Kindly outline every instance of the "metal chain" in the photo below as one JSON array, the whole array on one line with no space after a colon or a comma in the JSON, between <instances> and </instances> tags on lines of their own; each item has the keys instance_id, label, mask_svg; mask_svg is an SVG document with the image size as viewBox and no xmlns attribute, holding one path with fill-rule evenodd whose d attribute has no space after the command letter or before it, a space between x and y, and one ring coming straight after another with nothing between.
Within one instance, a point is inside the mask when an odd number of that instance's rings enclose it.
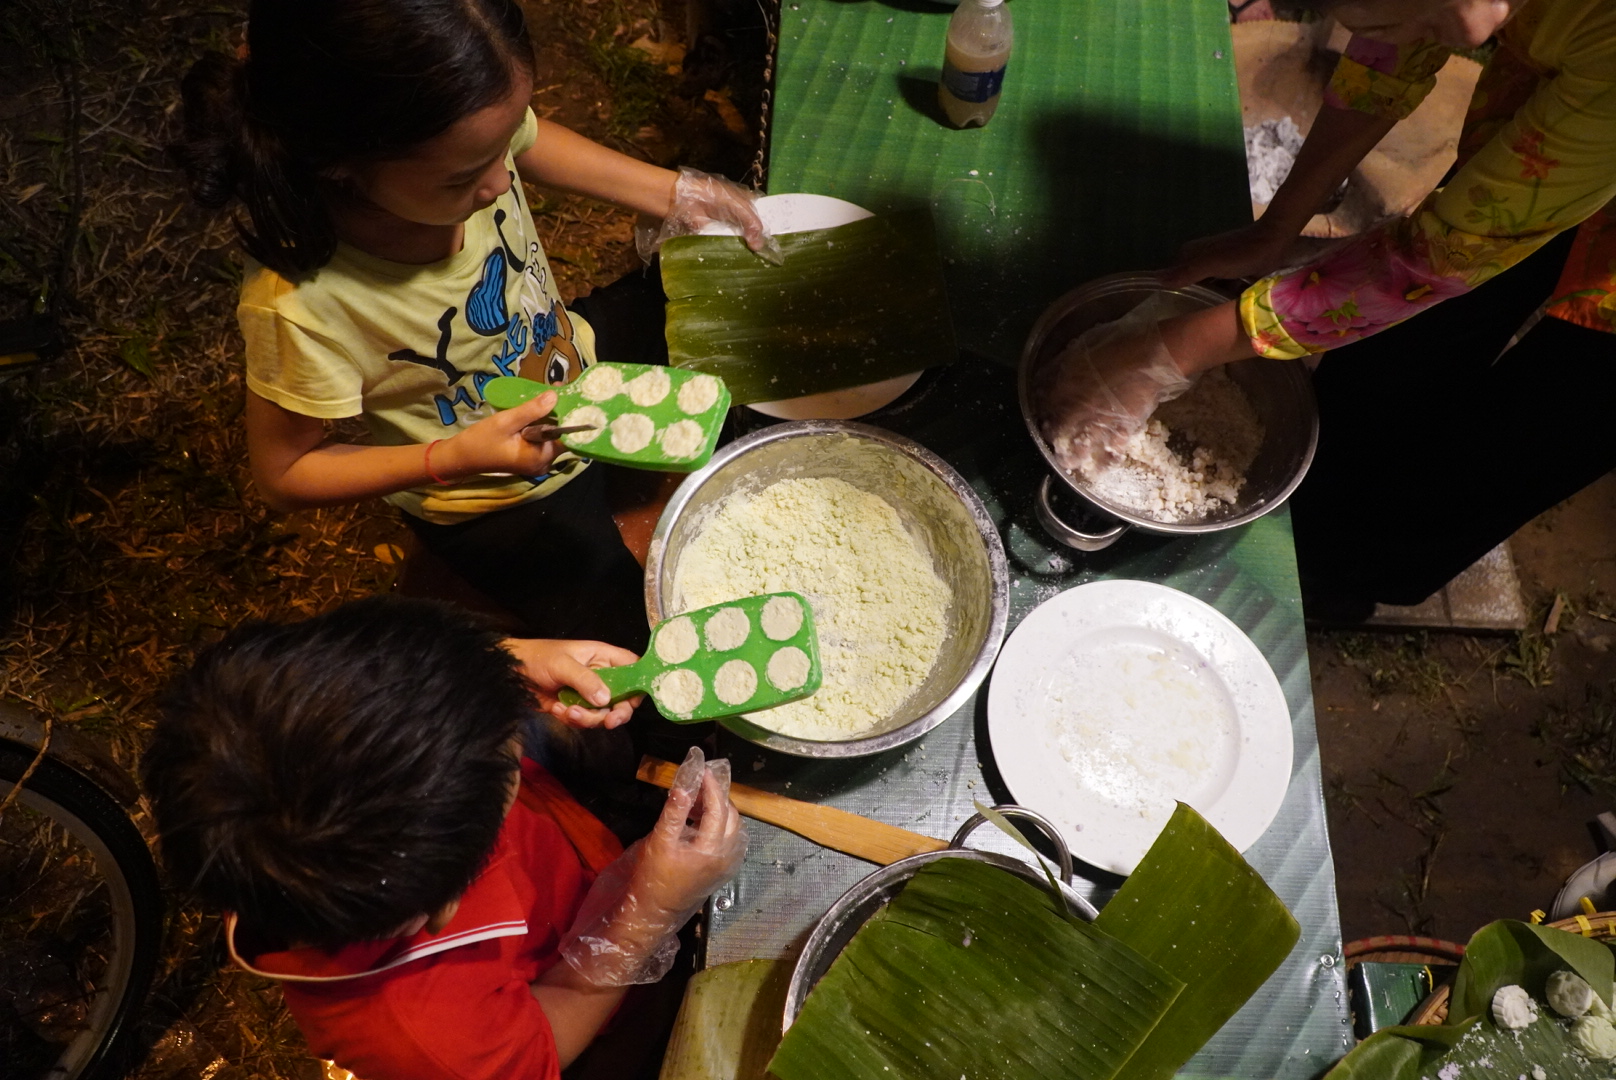
<instances>
[{"instance_id":1,"label":"metal chain","mask_svg":"<svg viewBox=\"0 0 1616 1080\"><path fill-rule=\"evenodd\" d=\"M762 89L760 97L758 144L753 162L747 173L747 181L754 189L763 190L767 180L769 131L772 114L773 87L778 47L778 32L781 0L759 0L760 11L763 15L766 34L766 49Z\"/></svg>"}]
</instances>

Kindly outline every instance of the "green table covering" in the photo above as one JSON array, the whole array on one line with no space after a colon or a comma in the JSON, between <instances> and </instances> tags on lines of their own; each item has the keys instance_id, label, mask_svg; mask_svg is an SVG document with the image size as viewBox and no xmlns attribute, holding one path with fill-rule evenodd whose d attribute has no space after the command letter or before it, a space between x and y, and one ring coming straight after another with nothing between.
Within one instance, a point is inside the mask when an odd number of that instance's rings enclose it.
<instances>
[{"instance_id":1,"label":"green table covering","mask_svg":"<svg viewBox=\"0 0 1616 1080\"><path fill-rule=\"evenodd\" d=\"M879 211L929 205L937 222L958 338L971 352L1013 364L1027 329L1050 300L1085 280L1114 271L1164 265L1182 241L1249 221L1240 119L1225 6L1218 0L1011 0L1017 37L998 114L985 129L957 132L938 124L933 103L949 8L922 0L784 0L768 189L833 194ZM1350 1045L1338 915L1299 593L1288 515L1283 509L1245 528L1182 541L1132 534L1104 554L1079 555L1051 543L1036 521L1031 499L1046 469L1022 427L1010 372L965 362L928 376L916 391L865 420L912 437L945 457L983 498L1006 544L1011 572L1010 630L1039 603L1082 582L1114 576L1163 582L1212 603L1251 636L1278 675L1291 711L1295 746L1290 789L1275 825L1245 854L1302 924L1302 939L1279 972L1183 1071L1184 1077L1315 1078ZM740 782L841 807L946 839L972 812L972 800L1010 801L985 736L985 686L956 715L913 745L869 759L817 762L788 758L720 734ZM752 846L739 879L714 899L707 962L792 955L826 906L874 867L752 821ZM1118 880L1093 870L1086 888L1098 904L1113 892ZM1009 841L980 829L971 843L1019 856Z\"/></svg>"},{"instance_id":2,"label":"green table covering","mask_svg":"<svg viewBox=\"0 0 1616 1080\"><path fill-rule=\"evenodd\" d=\"M983 499L1006 547L1011 578L1009 631L1039 604L1076 585L1102 578L1130 578L1164 583L1210 603L1237 624L1261 650L1278 677L1291 713L1294 748L1290 787L1275 822L1245 854L1299 921L1303 935L1283 966L1179 1075L1220 1080L1310 1080L1351 1047L1333 864L1329 847L1307 654L1288 513L1283 509L1242 528L1185 540L1131 533L1102 554L1080 555L1051 542L1036 520L1032 495L1047 470L1020 423L1011 372L959 364L935 371L909 396L865 420L914 439L943 456ZM1009 802L1014 796L998 775L986 731L987 682L954 716L910 746L862 759L807 761L765 751L721 730L719 751L733 761L736 781L797 798L829 804L946 840L974 812L973 801ZM811 927L835 899L876 867L758 822L747 822L752 843L739 878L716 897L710 915L707 963L794 955ZM1101 906L1121 880L1096 869L1080 870L1079 889ZM990 829L979 829L969 843L1021 859L1026 853Z\"/></svg>"},{"instance_id":3,"label":"green table covering","mask_svg":"<svg viewBox=\"0 0 1616 1080\"><path fill-rule=\"evenodd\" d=\"M1250 222L1239 105L1226 11L1220 0L1011 0L1016 38L997 114L985 128L956 131L941 124L935 98L950 8L922 0L788 0L782 5L775 101L770 137L768 187L770 193L811 192L840 197L878 211L928 204L934 212L961 346L1012 363L1031 324L1052 299L1078 283L1115 271L1165 266L1186 239Z\"/></svg>"}]
</instances>

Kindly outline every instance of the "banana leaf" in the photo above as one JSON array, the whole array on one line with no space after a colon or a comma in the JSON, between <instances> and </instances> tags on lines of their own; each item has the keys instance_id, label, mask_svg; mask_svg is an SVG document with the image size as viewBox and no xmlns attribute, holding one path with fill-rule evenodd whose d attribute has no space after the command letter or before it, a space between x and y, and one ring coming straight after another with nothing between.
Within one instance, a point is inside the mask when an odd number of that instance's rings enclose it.
<instances>
[{"instance_id":1,"label":"banana leaf","mask_svg":"<svg viewBox=\"0 0 1616 1080\"><path fill-rule=\"evenodd\" d=\"M689 982L665 1054L659 1080L764 1080L765 1068L780 1040L782 1015L792 964L779 960L754 960L716 966L694 974Z\"/></svg>"},{"instance_id":2,"label":"banana leaf","mask_svg":"<svg viewBox=\"0 0 1616 1080\"><path fill-rule=\"evenodd\" d=\"M1544 999L1546 977L1557 969L1569 967L1583 977L1607 1005L1611 1003L1616 957L1604 943L1554 928L1511 920L1499 920L1478 931L1469 942L1454 983L1450 1013L1457 1018L1485 1014L1496 991L1504 985L1519 985L1540 1002Z\"/></svg>"},{"instance_id":3,"label":"banana leaf","mask_svg":"<svg viewBox=\"0 0 1616 1080\"><path fill-rule=\"evenodd\" d=\"M1540 1001L1540 1018L1520 1032L1501 1031L1488 1016L1473 1017L1462 1025L1434 1027L1394 1027L1381 1030L1357 1046L1328 1075L1328 1080L1420 1080L1449 1076L1472 1080L1519 1080L1520 1076L1532 1077L1534 1068L1542 1068L1551 1080L1610 1080L1610 1062L1593 1062L1574 1052L1569 1036L1570 1022L1555 1017Z\"/></svg>"},{"instance_id":4,"label":"banana leaf","mask_svg":"<svg viewBox=\"0 0 1616 1080\"><path fill-rule=\"evenodd\" d=\"M755 256L738 237L691 236L669 239L661 251L661 274L667 296L666 327L670 364L722 377L737 404L774 400L865 384L955 360L957 350L929 211L920 210L871 218L835 228L780 236L784 263L776 267Z\"/></svg>"},{"instance_id":5,"label":"banana leaf","mask_svg":"<svg viewBox=\"0 0 1616 1080\"><path fill-rule=\"evenodd\" d=\"M1142 861L1100 913L1094 926L1154 961L1187 985L1164 1019L1119 1075L1126 1080L1155 1080L1172 1076L1256 991L1281 964L1299 939L1300 927L1276 895L1231 845L1191 807L1181 803Z\"/></svg>"},{"instance_id":6,"label":"banana leaf","mask_svg":"<svg viewBox=\"0 0 1616 1080\"><path fill-rule=\"evenodd\" d=\"M1329 1080L1416 1080L1435 1063L1440 1061L1468 1028L1464 1027L1430 1027L1419 1029L1398 1027L1385 1029L1361 1043L1329 1072Z\"/></svg>"},{"instance_id":7,"label":"banana leaf","mask_svg":"<svg viewBox=\"0 0 1616 1080\"><path fill-rule=\"evenodd\" d=\"M944 858L924 866L901 893L856 934L811 993L768 1067L779 1080L1006 1080L1026 1077L1098 1080L1113 1078L1164 1016L1184 985L1154 963L1088 925L1066 922L1049 892L998 868L975 860Z\"/></svg>"},{"instance_id":8,"label":"banana leaf","mask_svg":"<svg viewBox=\"0 0 1616 1080\"><path fill-rule=\"evenodd\" d=\"M1437 1075L1462 1077L1466 1080L1517 1080L1541 1067L1553 1080L1608 1080L1612 1073L1609 1062L1591 1062L1574 1052L1569 1033L1571 1022L1559 1017L1544 1004L1544 983L1551 972L1568 967L1577 972L1608 1002L1616 960L1608 945L1567 932L1503 919L1479 930L1467 945L1450 1000L1450 1025L1393 1027L1378 1031L1348 1054L1329 1075L1329 1080L1416 1080ZM1539 1002L1539 1019L1518 1032L1501 1031L1493 1021L1490 1009L1492 995L1504 985L1519 985Z\"/></svg>"}]
</instances>

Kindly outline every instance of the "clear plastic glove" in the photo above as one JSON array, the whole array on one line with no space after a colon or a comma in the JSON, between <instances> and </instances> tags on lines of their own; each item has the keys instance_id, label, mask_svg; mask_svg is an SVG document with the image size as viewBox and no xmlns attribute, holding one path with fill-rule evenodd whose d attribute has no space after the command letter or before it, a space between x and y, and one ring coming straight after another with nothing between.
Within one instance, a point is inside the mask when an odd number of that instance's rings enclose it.
<instances>
[{"instance_id":1,"label":"clear plastic glove","mask_svg":"<svg viewBox=\"0 0 1616 1080\"><path fill-rule=\"evenodd\" d=\"M659 224L642 221L636 228L636 245L642 260L648 263L664 241L672 237L697 233L709 223L722 223L734 227L754 253L774 265L783 264L783 255L778 241L765 227L754 206L758 193L722 177L685 167L681 167L671 208Z\"/></svg>"},{"instance_id":2,"label":"clear plastic glove","mask_svg":"<svg viewBox=\"0 0 1616 1080\"><path fill-rule=\"evenodd\" d=\"M658 982L670 969L678 952L678 931L717 888L732 878L743 863L748 838L729 796L730 771L727 759L707 764L700 748L692 748L677 773L663 810L653 830L599 875L560 947L561 956L586 984L601 988Z\"/></svg>"},{"instance_id":3,"label":"clear plastic glove","mask_svg":"<svg viewBox=\"0 0 1616 1080\"><path fill-rule=\"evenodd\" d=\"M1163 341L1158 322L1173 313L1152 298L1120 319L1095 326L1071 342L1056 359L1045 378L1046 402L1041 427L1061 468L1091 480L1120 460L1130 439L1143 429L1157 406L1188 391L1194 382L1184 375Z\"/></svg>"}]
</instances>

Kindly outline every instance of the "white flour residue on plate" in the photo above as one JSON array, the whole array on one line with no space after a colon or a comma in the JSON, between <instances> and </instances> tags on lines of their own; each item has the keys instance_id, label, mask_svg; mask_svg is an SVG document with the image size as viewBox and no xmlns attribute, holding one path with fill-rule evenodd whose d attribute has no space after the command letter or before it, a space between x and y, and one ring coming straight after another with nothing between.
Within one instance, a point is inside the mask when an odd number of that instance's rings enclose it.
<instances>
[{"instance_id":1,"label":"white flour residue on plate","mask_svg":"<svg viewBox=\"0 0 1616 1080\"><path fill-rule=\"evenodd\" d=\"M1237 713L1227 691L1201 658L1172 639L1143 630L1114 630L1095 633L1075 644L1064 668L1054 674L1045 699L1051 740L1080 786L1120 810L1165 823L1177 799L1204 805L1219 795L1232 774L1238 737Z\"/></svg>"}]
</instances>

